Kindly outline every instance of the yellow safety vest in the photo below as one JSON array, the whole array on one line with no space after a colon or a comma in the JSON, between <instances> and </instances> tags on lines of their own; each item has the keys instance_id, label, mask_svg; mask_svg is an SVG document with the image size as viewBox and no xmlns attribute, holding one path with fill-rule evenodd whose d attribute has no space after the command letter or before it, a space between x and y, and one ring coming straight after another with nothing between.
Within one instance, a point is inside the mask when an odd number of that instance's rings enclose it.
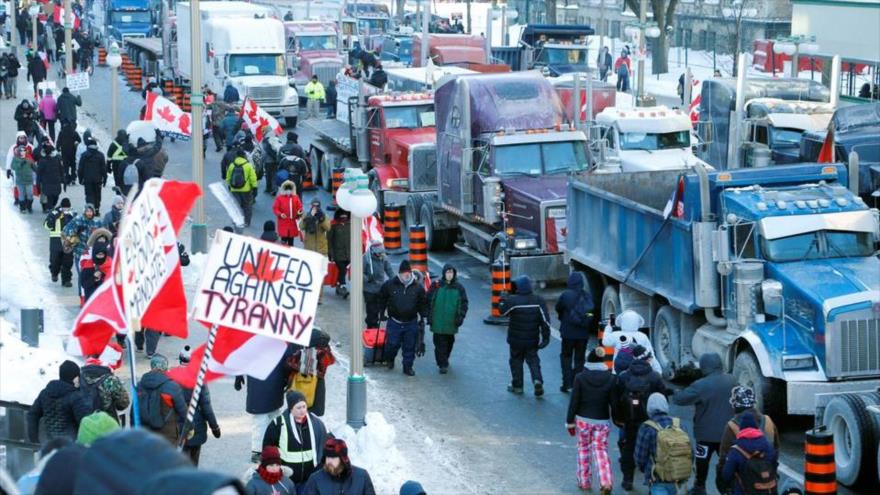
<instances>
[{"instance_id":1,"label":"yellow safety vest","mask_svg":"<svg viewBox=\"0 0 880 495\"><path fill-rule=\"evenodd\" d=\"M116 144L117 147L113 154L108 160L115 161L119 161L124 160L127 156L123 149L124 148L113 140L113 144Z\"/></svg>"},{"instance_id":2,"label":"yellow safety vest","mask_svg":"<svg viewBox=\"0 0 880 495\"><path fill-rule=\"evenodd\" d=\"M308 99L312 100L316 100L323 101L325 98L325 91L323 85L319 82L309 82L305 87L305 91Z\"/></svg>"},{"instance_id":3,"label":"yellow safety vest","mask_svg":"<svg viewBox=\"0 0 880 495\"><path fill-rule=\"evenodd\" d=\"M307 421L309 425L309 432L312 445L310 449L299 451L289 451L288 446L288 429L292 427L286 422L287 414L283 414L279 416L281 423L281 427L279 437L279 448L281 459L285 464L304 464L310 462L315 466L317 465L315 457L314 432L311 422L311 418L307 415Z\"/></svg>"}]
</instances>

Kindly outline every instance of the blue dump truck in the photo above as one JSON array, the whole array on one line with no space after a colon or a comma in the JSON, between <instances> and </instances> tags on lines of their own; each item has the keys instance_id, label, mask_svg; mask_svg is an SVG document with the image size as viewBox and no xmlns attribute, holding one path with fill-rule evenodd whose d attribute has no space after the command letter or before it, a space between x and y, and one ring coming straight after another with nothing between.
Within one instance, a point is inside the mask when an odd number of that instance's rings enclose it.
<instances>
[{"instance_id":1,"label":"blue dump truck","mask_svg":"<svg viewBox=\"0 0 880 495\"><path fill-rule=\"evenodd\" d=\"M595 33L592 27L584 25L531 24L524 27L517 46L504 46L492 47L492 58L510 66L512 71L539 69L546 75L556 77L565 74L588 71L588 56L587 37Z\"/></svg>"},{"instance_id":2,"label":"blue dump truck","mask_svg":"<svg viewBox=\"0 0 880 495\"><path fill-rule=\"evenodd\" d=\"M157 28L157 14L159 10L158 2L153 0L110 0L106 3L105 34L119 40L131 37L148 37L154 34Z\"/></svg>"},{"instance_id":3,"label":"blue dump truck","mask_svg":"<svg viewBox=\"0 0 880 495\"><path fill-rule=\"evenodd\" d=\"M838 164L808 164L711 172L700 166L690 170L607 174L592 172L573 173L567 185L567 255L572 269L584 272L603 317L631 309L643 316L658 360L668 378L693 365L703 353L717 352L739 381L755 388L762 409L771 414L821 415L819 396L839 399L824 409L824 423L837 428L838 474L847 469L856 475L843 479L853 483L860 474L876 481L877 440L880 436L880 420L874 425L864 408L880 404L880 355L880 261L877 256L878 214L848 187L850 177L858 172L852 162L848 168Z\"/></svg>"}]
</instances>

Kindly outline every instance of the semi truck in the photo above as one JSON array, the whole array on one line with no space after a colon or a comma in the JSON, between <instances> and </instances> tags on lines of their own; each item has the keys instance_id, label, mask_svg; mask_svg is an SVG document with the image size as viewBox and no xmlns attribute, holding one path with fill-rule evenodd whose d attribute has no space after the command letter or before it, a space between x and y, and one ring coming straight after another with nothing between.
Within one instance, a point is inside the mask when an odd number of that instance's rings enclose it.
<instances>
[{"instance_id":1,"label":"semi truck","mask_svg":"<svg viewBox=\"0 0 880 495\"><path fill-rule=\"evenodd\" d=\"M105 5L104 35L121 41L131 37L142 38L152 36L158 28L157 23L158 17L154 11L158 3L151 0L109 0Z\"/></svg>"},{"instance_id":2,"label":"semi truck","mask_svg":"<svg viewBox=\"0 0 880 495\"><path fill-rule=\"evenodd\" d=\"M858 171L851 165L802 164L774 167L711 172L699 165L687 171L662 171L613 174L585 173L574 175L568 185L568 254L572 270L585 272L603 317L631 309L643 316L658 360L668 378L693 364L704 353L717 352L740 383L754 387L761 410L771 413L813 414L815 393L871 390L880 384L880 265L874 247L878 237L878 215L848 186Z\"/></svg>"},{"instance_id":3,"label":"semi truck","mask_svg":"<svg viewBox=\"0 0 880 495\"><path fill-rule=\"evenodd\" d=\"M502 64L491 64L487 51L485 38L477 35L461 34L447 34L429 33L427 42L428 57L435 66L456 66L480 72L509 72L509 67ZM412 38L412 67L422 67L423 51L422 43L423 33L413 33Z\"/></svg>"},{"instance_id":4,"label":"semi truck","mask_svg":"<svg viewBox=\"0 0 880 495\"><path fill-rule=\"evenodd\" d=\"M285 21L286 45L286 58L287 66L293 73L294 82L300 97L304 99L304 87L310 80L312 76L317 76L319 81L326 87L342 69L344 63L340 51L340 37L335 23L331 21Z\"/></svg>"},{"instance_id":5,"label":"semi truck","mask_svg":"<svg viewBox=\"0 0 880 495\"><path fill-rule=\"evenodd\" d=\"M516 46L492 47L492 57L501 61L515 71L538 69L548 76L555 77L565 74L577 72L586 72L588 68L588 55L587 36L594 34L594 29L587 25L528 24L521 32L519 42Z\"/></svg>"}]
</instances>

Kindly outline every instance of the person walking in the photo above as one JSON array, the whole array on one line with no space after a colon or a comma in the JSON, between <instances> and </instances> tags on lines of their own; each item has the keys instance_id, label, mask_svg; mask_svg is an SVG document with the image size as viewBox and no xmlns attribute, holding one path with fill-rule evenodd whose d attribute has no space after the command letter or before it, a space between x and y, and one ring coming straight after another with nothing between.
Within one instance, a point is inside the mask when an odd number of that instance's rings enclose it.
<instances>
[{"instance_id":1,"label":"person walking","mask_svg":"<svg viewBox=\"0 0 880 495\"><path fill-rule=\"evenodd\" d=\"M16 121L17 131L23 132L28 136L29 140L36 140L36 117L35 108L30 100L24 98L14 111L14 120Z\"/></svg>"},{"instance_id":2,"label":"person walking","mask_svg":"<svg viewBox=\"0 0 880 495\"><path fill-rule=\"evenodd\" d=\"M746 411L740 417L737 424L739 430L733 443L727 455L722 469L719 473L722 481L726 486L730 486L732 495L741 495L757 493L776 493L778 482L778 450L773 447L764 434L755 415L751 411Z\"/></svg>"},{"instance_id":3,"label":"person walking","mask_svg":"<svg viewBox=\"0 0 880 495\"><path fill-rule=\"evenodd\" d=\"M328 111L327 116L332 119L336 117L337 97L337 89L335 80L331 80L328 85L326 89L326 102L328 107Z\"/></svg>"},{"instance_id":4,"label":"person walking","mask_svg":"<svg viewBox=\"0 0 880 495\"><path fill-rule=\"evenodd\" d=\"M127 155L126 151L129 145L129 137L127 133L124 129L119 129L115 138L108 147L106 154L108 173L112 173L115 186L121 191L125 191L124 174Z\"/></svg>"},{"instance_id":5,"label":"person walking","mask_svg":"<svg viewBox=\"0 0 880 495\"><path fill-rule=\"evenodd\" d=\"M738 385L731 390L729 401L734 411L734 416L725 424L718 450L718 462L716 468L716 484L719 492L726 494L729 490L729 486L723 483L722 473L729 453L741 429L740 423L745 414L753 415L758 426L775 452L779 452L779 434L774 422L770 416L761 413L757 408L757 403L754 391L750 387Z\"/></svg>"},{"instance_id":6,"label":"person walking","mask_svg":"<svg viewBox=\"0 0 880 495\"><path fill-rule=\"evenodd\" d=\"M33 190L35 181L36 169L36 165L31 157L30 157L26 146L20 146L16 148L15 155L12 161L11 168L14 174L15 182L15 186L18 193L18 202L19 208L22 213L26 212L33 213L33 199L34 195Z\"/></svg>"},{"instance_id":7,"label":"person walking","mask_svg":"<svg viewBox=\"0 0 880 495\"><path fill-rule=\"evenodd\" d=\"M41 117L41 123L45 126L48 131L49 135L53 142L56 137L57 103L53 95L52 89L47 89L45 94L39 103L38 107Z\"/></svg>"},{"instance_id":8,"label":"person walking","mask_svg":"<svg viewBox=\"0 0 880 495\"><path fill-rule=\"evenodd\" d=\"M87 301L88 301L97 288L108 278L111 264L108 252L108 242L100 240L92 244L89 251L89 256L83 256L80 261L79 272L80 274L79 279L83 305Z\"/></svg>"},{"instance_id":9,"label":"person walking","mask_svg":"<svg viewBox=\"0 0 880 495\"><path fill-rule=\"evenodd\" d=\"M699 359L699 368L703 377L694 382L685 389L678 392L672 397L672 403L681 406L694 405L694 427L696 476L694 485L690 492L691 495L706 495L706 482L712 455L717 454L726 422L735 414L729 400L733 389L738 385L732 374L723 372L722 358L717 353L709 352L701 355Z\"/></svg>"},{"instance_id":10,"label":"person walking","mask_svg":"<svg viewBox=\"0 0 880 495\"><path fill-rule=\"evenodd\" d=\"M510 393L523 394L523 361L528 365L534 388L535 397L541 397L544 393L542 376L538 351L548 346L550 341L550 319L544 299L533 292L530 278L523 275L513 280L514 293L501 295L500 308L503 315L509 318L508 325L507 342L509 346L509 362L511 373L511 382L507 389Z\"/></svg>"},{"instance_id":11,"label":"person walking","mask_svg":"<svg viewBox=\"0 0 880 495\"><path fill-rule=\"evenodd\" d=\"M13 99L17 98L17 80L19 69L22 67L15 53L10 52L6 54L7 66L7 76L4 81L3 90L7 99Z\"/></svg>"},{"instance_id":12,"label":"person walking","mask_svg":"<svg viewBox=\"0 0 880 495\"><path fill-rule=\"evenodd\" d=\"M350 244L351 234L351 225L349 212L338 207L334 213L334 217L330 229L327 234L328 242L328 255L329 261L335 263L337 270L337 280L335 281L336 293L344 297L348 297L348 291L346 287L346 272L351 260L351 248Z\"/></svg>"},{"instance_id":13,"label":"person walking","mask_svg":"<svg viewBox=\"0 0 880 495\"><path fill-rule=\"evenodd\" d=\"M612 57L609 50L607 46L603 46L597 58L597 67L600 73L600 81L607 83L608 73L612 65Z\"/></svg>"},{"instance_id":14,"label":"person walking","mask_svg":"<svg viewBox=\"0 0 880 495\"><path fill-rule=\"evenodd\" d=\"M245 488L247 495L296 495L296 488L289 478L292 473L291 469L282 465L281 456L278 447L272 446L267 446L262 448L262 452L260 453L259 464L248 481Z\"/></svg>"},{"instance_id":15,"label":"person walking","mask_svg":"<svg viewBox=\"0 0 880 495\"><path fill-rule=\"evenodd\" d=\"M636 346L642 346L649 355L653 356L653 349L650 338L640 330L645 324L644 318L633 310L625 310L615 318L614 324L618 326L618 329L610 331L606 330L603 336L602 345L606 347L614 347L614 352L613 361L616 363L621 354L629 354L632 358L633 350ZM663 371L657 360L652 359L650 363L652 367L657 373L662 375Z\"/></svg>"},{"instance_id":16,"label":"person walking","mask_svg":"<svg viewBox=\"0 0 880 495\"><path fill-rule=\"evenodd\" d=\"M254 192L258 187L258 183L256 173L252 164L244 156L237 156L227 170L226 177L226 182L230 190L242 209L246 227L250 226L253 210Z\"/></svg>"},{"instance_id":17,"label":"person walking","mask_svg":"<svg viewBox=\"0 0 880 495\"><path fill-rule=\"evenodd\" d=\"M567 287L558 300L555 307L560 323L561 345L560 359L562 374L562 383L559 390L567 394L572 386L574 375L583 368L587 346L592 337L594 321L593 313L594 309L592 296L583 273L576 271L570 274L567 281Z\"/></svg>"},{"instance_id":18,"label":"person walking","mask_svg":"<svg viewBox=\"0 0 880 495\"><path fill-rule=\"evenodd\" d=\"M63 163L65 176L64 183L71 186L76 176L76 150L79 144L82 140L75 128L75 124L65 121L61 121L61 127L56 144L61 154L61 159Z\"/></svg>"},{"instance_id":19,"label":"person walking","mask_svg":"<svg viewBox=\"0 0 880 495\"><path fill-rule=\"evenodd\" d=\"M102 362L99 355L92 355L87 358L81 372L80 386L85 396L86 404L90 406L90 412L102 411L107 414L118 424L120 423L119 413L130 406L130 397L127 389L113 372L111 364Z\"/></svg>"},{"instance_id":20,"label":"person walking","mask_svg":"<svg viewBox=\"0 0 880 495\"><path fill-rule=\"evenodd\" d=\"M88 137L85 142L87 149L82 155L79 160L78 169L78 175L79 183L83 185L85 190L85 201L94 205L97 214L99 215L100 211L102 187L106 186L107 176L107 167L104 155L98 149L98 145L94 138Z\"/></svg>"},{"instance_id":21,"label":"person walking","mask_svg":"<svg viewBox=\"0 0 880 495\"><path fill-rule=\"evenodd\" d=\"M76 126L77 120L77 111L76 107L82 107L82 99L80 95L75 95L70 92L69 88L65 87L62 92L57 101L58 118L63 122L67 122Z\"/></svg>"},{"instance_id":22,"label":"person walking","mask_svg":"<svg viewBox=\"0 0 880 495\"><path fill-rule=\"evenodd\" d=\"M227 152L233 147L235 136L240 127L240 120L236 112L230 111L225 114L225 115L220 122L220 126L221 132L224 137L224 139Z\"/></svg>"},{"instance_id":23,"label":"person walking","mask_svg":"<svg viewBox=\"0 0 880 495\"><path fill-rule=\"evenodd\" d=\"M100 219L96 217L94 207L90 204L86 204L81 215L77 216L64 227L63 236L70 240L70 244L72 244L72 251L74 258L74 265L79 276L79 261L87 247L87 242L90 238L93 232L100 227Z\"/></svg>"},{"instance_id":24,"label":"person walking","mask_svg":"<svg viewBox=\"0 0 880 495\"><path fill-rule=\"evenodd\" d=\"M614 65L614 69L617 75L617 80L616 87L618 91L625 92L629 92L629 82L631 70L631 62L626 50L623 50Z\"/></svg>"},{"instance_id":25,"label":"person walking","mask_svg":"<svg viewBox=\"0 0 880 495\"><path fill-rule=\"evenodd\" d=\"M277 191L278 186L274 181L278 166L279 158L279 151L282 146L280 141L270 126L266 125L262 130L264 138L259 144L262 152L262 159L264 168L265 188L264 192L267 194L275 195Z\"/></svg>"},{"instance_id":26,"label":"person walking","mask_svg":"<svg viewBox=\"0 0 880 495\"><path fill-rule=\"evenodd\" d=\"M41 194L41 204L44 212L54 208L63 189L66 188L65 183L64 170L61 159L51 145L43 145L40 151L40 157L37 163L37 184Z\"/></svg>"},{"instance_id":27,"label":"person walking","mask_svg":"<svg viewBox=\"0 0 880 495\"><path fill-rule=\"evenodd\" d=\"M47 78L47 70L44 62L38 52L34 52L28 63L27 72L27 80L31 81L33 85L33 94L35 98L38 93L38 85Z\"/></svg>"},{"instance_id":28,"label":"person walking","mask_svg":"<svg viewBox=\"0 0 880 495\"><path fill-rule=\"evenodd\" d=\"M285 397L287 409L276 418L267 426L263 440L263 447L268 446L278 447L282 464L293 471L289 478L297 488L297 493L302 495L305 483L313 472L322 469L324 461L324 446L328 436L328 432L322 420L308 410L306 398L301 392L294 390L287 392Z\"/></svg>"},{"instance_id":29,"label":"person walking","mask_svg":"<svg viewBox=\"0 0 880 495\"><path fill-rule=\"evenodd\" d=\"M75 441L80 421L90 413L79 391L80 367L72 361L66 360L59 367L59 378L51 381L41 390L36 399L27 413L28 436L31 442L40 443L62 437Z\"/></svg>"},{"instance_id":30,"label":"person walking","mask_svg":"<svg viewBox=\"0 0 880 495\"><path fill-rule=\"evenodd\" d=\"M315 74L313 75L309 83L307 83L304 89L307 99L307 118L311 119L319 117L320 104L325 100L325 91L323 86Z\"/></svg>"},{"instance_id":31,"label":"person walking","mask_svg":"<svg viewBox=\"0 0 880 495\"><path fill-rule=\"evenodd\" d=\"M267 427L281 412L284 404L285 392L292 371L288 364L288 360L294 351L292 345L288 345L283 356L263 381L250 376L237 376L233 385L236 391L240 390L246 382L246 411L252 418L251 441L251 462L257 462L263 445L263 440Z\"/></svg>"},{"instance_id":32,"label":"person walking","mask_svg":"<svg viewBox=\"0 0 880 495\"><path fill-rule=\"evenodd\" d=\"M281 184L280 191L274 200L272 210L276 218L278 233L283 243L293 247L294 239L300 236L298 222L303 214L303 207L299 197L296 193L296 187L292 181L288 180Z\"/></svg>"},{"instance_id":33,"label":"person walking","mask_svg":"<svg viewBox=\"0 0 880 495\"><path fill-rule=\"evenodd\" d=\"M201 448L207 441L207 431L209 426L214 439L221 439L221 430L214 412L208 387L205 383L202 387L192 422L186 426L190 429L182 433L186 438L182 452L189 457L193 465L198 468ZM190 355L186 348L179 355L179 365L186 366L190 361ZM188 406L192 398L193 389L182 387L184 403Z\"/></svg>"},{"instance_id":34,"label":"person walking","mask_svg":"<svg viewBox=\"0 0 880 495\"><path fill-rule=\"evenodd\" d=\"M384 284L390 279L394 277L393 269L381 240L374 240L364 255L363 291L365 308L365 324L367 329L375 329L379 328L382 312L379 295Z\"/></svg>"},{"instance_id":35,"label":"person walking","mask_svg":"<svg viewBox=\"0 0 880 495\"><path fill-rule=\"evenodd\" d=\"M72 280L73 255L70 251L65 251L61 237L63 231L66 225L72 220L74 216L71 212L71 201L67 198L62 198L59 207L51 209L44 222L44 226L49 232L49 266L52 282L58 282L60 276L63 287L72 287Z\"/></svg>"},{"instance_id":36,"label":"person walking","mask_svg":"<svg viewBox=\"0 0 880 495\"><path fill-rule=\"evenodd\" d=\"M168 361L162 354L155 354L150 360L150 371L144 374L137 385L137 395L140 418L142 426L160 435L176 446L179 438L180 430L185 422L187 405L181 386L167 377Z\"/></svg>"},{"instance_id":37,"label":"person walking","mask_svg":"<svg viewBox=\"0 0 880 495\"><path fill-rule=\"evenodd\" d=\"M317 252L326 256L328 253L327 233L330 229L330 221L322 209L320 200L316 198L311 201L309 210L300 220L299 228L302 233L304 249Z\"/></svg>"},{"instance_id":38,"label":"person walking","mask_svg":"<svg viewBox=\"0 0 880 495\"><path fill-rule=\"evenodd\" d=\"M413 367L416 352L424 353L423 333L424 329L418 320L427 318L427 298L423 285L416 282L409 261L404 259L399 266L398 275L387 280L382 286L379 293L379 314L383 314L387 309L388 319L386 330L385 356L388 361L388 370L393 369L397 353L402 347L402 357L403 373L410 377L415 375Z\"/></svg>"},{"instance_id":39,"label":"person walking","mask_svg":"<svg viewBox=\"0 0 880 495\"><path fill-rule=\"evenodd\" d=\"M680 419L669 416L669 407L666 397L661 393L650 394L647 403L647 413L650 418L640 425L635 443L635 460L639 468L645 475L646 483L650 488L650 495L676 495L685 487L692 471L692 447L690 438L680 425Z\"/></svg>"},{"instance_id":40,"label":"person walking","mask_svg":"<svg viewBox=\"0 0 880 495\"><path fill-rule=\"evenodd\" d=\"M305 495L336 495L340 494L353 495L376 495L370 475L365 469L352 465L348 455L347 445L343 439L329 438L326 442L324 448L324 464L323 469L313 472L305 485Z\"/></svg>"},{"instance_id":41,"label":"person walking","mask_svg":"<svg viewBox=\"0 0 880 495\"><path fill-rule=\"evenodd\" d=\"M575 375L566 421L566 426L570 435L576 435L578 452L577 458L578 462L577 474L578 486L582 491L590 491L592 486L592 461L595 460L601 495L610 495L613 487L613 471L608 452L608 441L610 436L612 415L616 412L617 398L617 378L604 364L604 349L596 346L588 355L583 370Z\"/></svg>"},{"instance_id":42,"label":"person walking","mask_svg":"<svg viewBox=\"0 0 880 495\"><path fill-rule=\"evenodd\" d=\"M442 278L433 284L427 296L428 308L427 322L433 335L435 359L440 374L447 374L449 366L449 360L455 341L455 337L466 316L468 309L468 299L464 286L457 280L457 271L453 265L447 263L442 270Z\"/></svg>"}]
</instances>

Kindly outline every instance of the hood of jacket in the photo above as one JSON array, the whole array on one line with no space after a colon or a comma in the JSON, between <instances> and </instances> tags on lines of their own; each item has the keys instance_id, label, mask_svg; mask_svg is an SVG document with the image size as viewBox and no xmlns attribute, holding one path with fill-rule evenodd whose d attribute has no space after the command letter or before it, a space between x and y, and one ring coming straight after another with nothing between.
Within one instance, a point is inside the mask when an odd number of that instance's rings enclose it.
<instances>
[{"instance_id":1,"label":"hood of jacket","mask_svg":"<svg viewBox=\"0 0 880 495\"><path fill-rule=\"evenodd\" d=\"M139 383L139 384L148 389L156 389L160 387L165 383L172 380L163 372L159 371L150 371L143 375Z\"/></svg>"},{"instance_id":2,"label":"hood of jacket","mask_svg":"<svg viewBox=\"0 0 880 495\"><path fill-rule=\"evenodd\" d=\"M76 391L77 387L70 383L59 379L49 381L45 389L48 396L53 399L57 399Z\"/></svg>"},{"instance_id":3,"label":"hood of jacket","mask_svg":"<svg viewBox=\"0 0 880 495\"><path fill-rule=\"evenodd\" d=\"M81 374L82 378L86 383L91 384L95 383L103 377L112 373L111 372L110 368L105 366L95 364L91 364L81 367Z\"/></svg>"},{"instance_id":4,"label":"hood of jacket","mask_svg":"<svg viewBox=\"0 0 880 495\"><path fill-rule=\"evenodd\" d=\"M531 281L528 276L522 275L513 280L516 287L516 294L521 295L529 295L533 293Z\"/></svg>"},{"instance_id":5,"label":"hood of jacket","mask_svg":"<svg viewBox=\"0 0 880 495\"><path fill-rule=\"evenodd\" d=\"M605 369L604 364L598 363L604 369L593 369L585 368L585 371L582 371L588 384L594 387L601 388L614 378L614 375L609 370Z\"/></svg>"},{"instance_id":6,"label":"hood of jacket","mask_svg":"<svg viewBox=\"0 0 880 495\"><path fill-rule=\"evenodd\" d=\"M277 194L282 195L291 196L296 193L296 186L294 182L289 180L285 180L281 185Z\"/></svg>"},{"instance_id":7,"label":"hood of jacket","mask_svg":"<svg viewBox=\"0 0 880 495\"><path fill-rule=\"evenodd\" d=\"M446 263L443 267L440 276L440 286L444 286L454 284L457 280L457 270L451 263ZM445 277L445 273L449 270L453 270L453 278L448 284Z\"/></svg>"},{"instance_id":8,"label":"hood of jacket","mask_svg":"<svg viewBox=\"0 0 880 495\"><path fill-rule=\"evenodd\" d=\"M699 357L699 365L703 376L709 376L707 375L718 373L722 371L722 361L720 356L716 353L712 352L713 353L705 353Z\"/></svg>"},{"instance_id":9,"label":"hood of jacket","mask_svg":"<svg viewBox=\"0 0 880 495\"><path fill-rule=\"evenodd\" d=\"M638 359L633 359L628 368L628 371L634 375L639 376L643 376L648 374L652 372L653 370L652 366L646 361Z\"/></svg>"},{"instance_id":10,"label":"hood of jacket","mask_svg":"<svg viewBox=\"0 0 880 495\"><path fill-rule=\"evenodd\" d=\"M123 145L127 144L129 142L129 138L127 133L124 129L120 129L117 133L115 140L118 144Z\"/></svg>"},{"instance_id":11,"label":"hood of jacket","mask_svg":"<svg viewBox=\"0 0 880 495\"><path fill-rule=\"evenodd\" d=\"M579 291L584 289L586 285L585 282L585 278L582 272L575 271L570 274L567 280L567 288L575 291Z\"/></svg>"}]
</instances>

